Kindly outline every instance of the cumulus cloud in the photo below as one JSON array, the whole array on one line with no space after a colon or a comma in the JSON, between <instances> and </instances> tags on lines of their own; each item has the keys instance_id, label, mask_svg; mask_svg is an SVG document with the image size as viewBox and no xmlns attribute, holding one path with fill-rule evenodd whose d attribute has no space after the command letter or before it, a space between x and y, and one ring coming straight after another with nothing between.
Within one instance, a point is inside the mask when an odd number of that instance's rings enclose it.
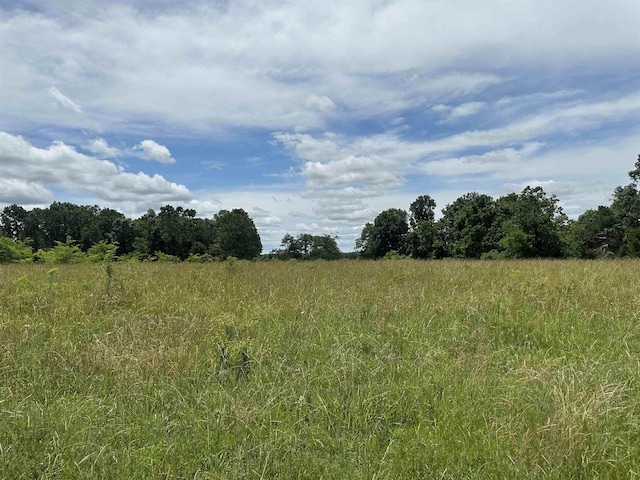
<instances>
[{"instance_id":1,"label":"cumulus cloud","mask_svg":"<svg viewBox=\"0 0 640 480\"><path fill-rule=\"evenodd\" d=\"M421 164L419 168L424 173L428 175L437 175L456 176L470 174L489 173L499 171L508 168L512 169L517 168L517 164L527 158L538 150L543 145L539 143L534 142L526 144L520 149L512 148L492 150L479 155L473 155L435 160Z\"/></svg>"},{"instance_id":2,"label":"cumulus cloud","mask_svg":"<svg viewBox=\"0 0 640 480\"><path fill-rule=\"evenodd\" d=\"M331 99L326 96L310 95L305 101L305 107L323 112L328 112L333 111L336 107L334 103Z\"/></svg>"},{"instance_id":3,"label":"cumulus cloud","mask_svg":"<svg viewBox=\"0 0 640 480\"><path fill-rule=\"evenodd\" d=\"M182 202L191 200L194 196L185 186L170 182L161 176L127 172L112 162L85 155L62 142L54 142L47 148L39 148L32 145L22 137L0 131L0 178L13 182L18 188L27 185L43 201L50 199L46 186L55 186L74 192L93 195L96 199L112 203L129 202L153 206L163 202Z\"/></svg>"},{"instance_id":4,"label":"cumulus cloud","mask_svg":"<svg viewBox=\"0 0 640 480\"><path fill-rule=\"evenodd\" d=\"M59 91L56 87L51 87L47 89L47 90L50 95L63 107L76 113L80 114L84 113L81 107Z\"/></svg>"},{"instance_id":5,"label":"cumulus cloud","mask_svg":"<svg viewBox=\"0 0 640 480\"><path fill-rule=\"evenodd\" d=\"M296 133L285 133L281 132L273 135L275 142L283 145L288 149L293 151L298 158L313 161L328 161L334 158L339 151L339 147L335 135L325 134L323 138L316 138L310 134Z\"/></svg>"},{"instance_id":6,"label":"cumulus cloud","mask_svg":"<svg viewBox=\"0 0 640 480\"><path fill-rule=\"evenodd\" d=\"M98 157L103 158L115 158L121 156L122 152L118 149L110 146L106 140L102 138L98 138L93 140L84 148L92 153Z\"/></svg>"},{"instance_id":7,"label":"cumulus cloud","mask_svg":"<svg viewBox=\"0 0 640 480\"><path fill-rule=\"evenodd\" d=\"M395 187L401 185L403 181L394 162L380 157L349 156L327 163L315 162L307 162L300 174L307 179L307 185L313 189L339 186L356 185L372 186L377 185L384 185L388 187Z\"/></svg>"},{"instance_id":8,"label":"cumulus cloud","mask_svg":"<svg viewBox=\"0 0 640 480\"><path fill-rule=\"evenodd\" d=\"M147 160L157 161L161 163L170 164L175 163L175 159L171 155L170 151L167 147L152 140L144 140L139 144L133 147L134 150L140 152L140 158Z\"/></svg>"},{"instance_id":9,"label":"cumulus cloud","mask_svg":"<svg viewBox=\"0 0 640 480\"><path fill-rule=\"evenodd\" d=\"M6 179L0 178L0 203L26 205L48 204L55 200L54 193L40 184L17 179Z\"/></svg>"}]
</instances>

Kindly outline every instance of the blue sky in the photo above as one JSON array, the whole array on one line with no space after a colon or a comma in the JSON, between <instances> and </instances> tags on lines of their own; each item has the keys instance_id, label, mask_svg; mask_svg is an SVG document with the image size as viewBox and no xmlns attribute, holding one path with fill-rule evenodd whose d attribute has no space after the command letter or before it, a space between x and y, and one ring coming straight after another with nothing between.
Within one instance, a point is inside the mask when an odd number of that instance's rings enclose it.
<instances>
[{"instance_id":1,"label":"blue sky","mask_svg":"<svg viewBox=\"0 0 640 480\"><path fill-rule=\"evenodd\" d=\"M476 191L496 197L532 184L557 195L570 217L609 201L614 187L625 183L640 150L640 4L637 0L577 1L502 0L484 1L346 0L186 2L182 1L5 1L0 4L0 205L45 206L55 200L115 208L132 217L168 204L194 208L203 217L222 209L243 208L253 217L267 251L278 246L285 232L339 235L340 248L351 251L363 225L387 207L407 208L418 195L430 194L441 209L464 193Z\"/></svg>"}]
</instances>

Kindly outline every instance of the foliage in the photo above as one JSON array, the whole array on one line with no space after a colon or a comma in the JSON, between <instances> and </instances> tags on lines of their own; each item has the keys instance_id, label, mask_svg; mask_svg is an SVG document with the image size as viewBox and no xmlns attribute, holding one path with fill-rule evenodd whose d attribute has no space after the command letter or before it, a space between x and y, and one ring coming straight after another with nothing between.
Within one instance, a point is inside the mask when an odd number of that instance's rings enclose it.
<instances>
[{"instance_id":1,"label":"foliage","mask_svg":"<svg viewBox=\"0 0 640 480\"><path fill-rule=\"evenodd\" d=\"M532 234L525 232L515 221L507 220L502 225L504 235L499 242L499 246L503 249L502 256L505 258L529 258L534 256L534 239Z\"/></svg>"},{"instance_id":2,"label":"foliage","mask_svg":"<svg viewBox=\"0 0 640 480\"><path fill-rule=\"evenodd\" d=\"M222 210L214 216L214 222L216 233L216 241L211 253L224 259L231 256L237 257L239 259L253 259L259 256L262 250L262 244L253 220L249 216L243 209L234 209L230 211Z\"/></svg>"},{"instance_id":3,"label":"foliage","mask_svg":"<svg viewBox=\"0 0 640 480\"><path fill-rule=\"evenodd\" d=\"M271 257L282 259L291 259L314 260L320 259L329 260L336 260L341 258L342 256L337 244L337 237L329 235L323 235L299 234L296 238L287 233L283 238L281 243L282 249L271 252Z\"/></svg>"},{"instance_id":4,"label":"foliage","mask_svg":"<svg viewBox=\"0 0 640 480\"><path fill-rule=\"evenodd\" d=\"M600 206L596 209L590 209L583 213L571 227L571 231L573 239L579 250L579 256L589 258L593 258L609 252L616 252L622 243L623 237L622 229L611 207Z\"/></svg>"},{"instance_id":5,"label":"foliage","mask_svg":"<svg viewBox=\"0 0 640 480\"><path fill-rule=\"evenodd\" d=\"M640 257L640 227L628 231L627 235L626 240L622 246L620 252L621 256L632 257Z\"/></svg>"},{"instance_id":6,"label":"foliage","mask_svg":"<svg viewBox=\"0 0 640 480\"><path fill-rule=\"evenodd\" d=\"M118 246L115 255L122 258L157 259L156 251L185 260L191 255L228 255L224 248L240 249L239 254L244 256L258 254L261 250L261 243L253 222L244 211L220 212L216 219L196 218L196 210L168 205L163 206L157 214L152 208L135 220L128 219L122 213L106 208L102 209L97 206L80 206L65 202L54 202L47 208L38 208L28 211L17 204L6 206L0 214L0 234L19 242L29 242L42 259L51 257L52 261L56 261L55 256L44 253L67 241L67 237L73 238L82 252L86 252L99 243ZM222 228L219 239L216 230L218 220ZM221 219L228 213L232 215L227 219ZM233 235L239 236L233 241Z\"/></svg>"},{"instance_id":7,"label":"foliage","mask_svg":"<svg viewBox=\"0 0 640 480\"><path fill-rule=\"evenodd\" d=\"M49 264L60 264L81 263L87 259L86 255L80 248L72 238L68 236L65 242L55 241L56 245L52 248L47 250L40 249L35 254L35 259L38 261Z\"/></svg>"},{"instance_id":8,"label":"foliage","mask_svg":"<svg viewBox=\"0 0 640 480\"><path fill-rule=\"evenodd\" d=\"M33 255L32 248L27 244L21 241L15 241L10 238L0 236L0 263L28 263L33 261Z\"/></svg>"},{"instance_id":9,"label":"foliage","mask_svg":"<svg viewBox=\"0 0 640 480\"><path fill-rule=\"evenodd\" d=\"M411 228L414 229L424 223L434 223L436 203L429 195L421 195L411 204L409 209L410 213L409 219Z\"/></svg>"},{"instance_id":10,"label":"foliage","mask_svg":"<svg viewBox=\"0 0 640 480\"><path fill-rule=\"evenodd\" d=\"M403 210L392 208L381 212L375 219L373 224L367 223L360 237L356 243L356 247L363 258L381 258L393 249L400 254L406 254L408 245L407 240L409 229L407 222L408 218L407 212Z\"/></svg>"},{"instance_id":11,"label":"foliage","mask_svg":"<svg viewBox=\"0 0 640 480\"><path fill-rule=\"evenodd\" d=\"M484 253L496 248L497 239L491 235L493 226L496 221L497 211L496 202L490 196L473 192L462 196L443 210L442 226L447 252L449 256L461 258L479 258Z\"/></svg>"},{"instance_id":12,"label":"foliage","mask_svg":"<svg viewBox=\"0 0 640 480\"><path fill-rule=\"evenodd\" d=\"M118 248L118 244L109 244L104 241L100 241L89 248L87 252L87 257L90 262L98 263L107 262L113 261L116 257L116 253Z\"/></svg>"}]
</instances>

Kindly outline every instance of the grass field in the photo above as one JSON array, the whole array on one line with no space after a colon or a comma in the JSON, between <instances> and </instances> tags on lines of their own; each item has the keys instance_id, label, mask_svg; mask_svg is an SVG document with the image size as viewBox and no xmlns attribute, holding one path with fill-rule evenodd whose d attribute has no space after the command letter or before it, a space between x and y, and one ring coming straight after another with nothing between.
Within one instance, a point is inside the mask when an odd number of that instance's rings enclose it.
<instances>
[{"instance_id":1,"label":"grass field","mask_svg":"<svg viewBox=\"0 0 640 480\"><path fill-rule=\"evenodd\" d=\"M401 260L397 261L288 262L193 264L133 264L59 266L21 265L0 266L0 478L183 478L187 479L269 478L393 479L402 478L562 478L607 479L640 478L640 261L544 261L494 262Z\"/></svg>"}]
</instances>

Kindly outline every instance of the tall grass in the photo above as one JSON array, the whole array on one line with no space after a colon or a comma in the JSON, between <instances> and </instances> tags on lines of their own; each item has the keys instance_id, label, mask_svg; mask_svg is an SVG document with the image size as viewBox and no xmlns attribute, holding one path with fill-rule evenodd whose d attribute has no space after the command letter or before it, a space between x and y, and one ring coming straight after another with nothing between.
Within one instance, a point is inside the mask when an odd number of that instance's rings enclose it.
<instances>
[{"instance_id":1,"label":"tall grass","mask_svg":"<svg viewBox=\"0 0 640 480\"><path fill-rule=\"evenodd\" d=\"M640 261L417 262L408 260L379 262L186 264L114 264L108 271L98 265L42 266L0 265L0 478L379 478L634 478L640 476Z\"/></svg>"}]
</instances>

